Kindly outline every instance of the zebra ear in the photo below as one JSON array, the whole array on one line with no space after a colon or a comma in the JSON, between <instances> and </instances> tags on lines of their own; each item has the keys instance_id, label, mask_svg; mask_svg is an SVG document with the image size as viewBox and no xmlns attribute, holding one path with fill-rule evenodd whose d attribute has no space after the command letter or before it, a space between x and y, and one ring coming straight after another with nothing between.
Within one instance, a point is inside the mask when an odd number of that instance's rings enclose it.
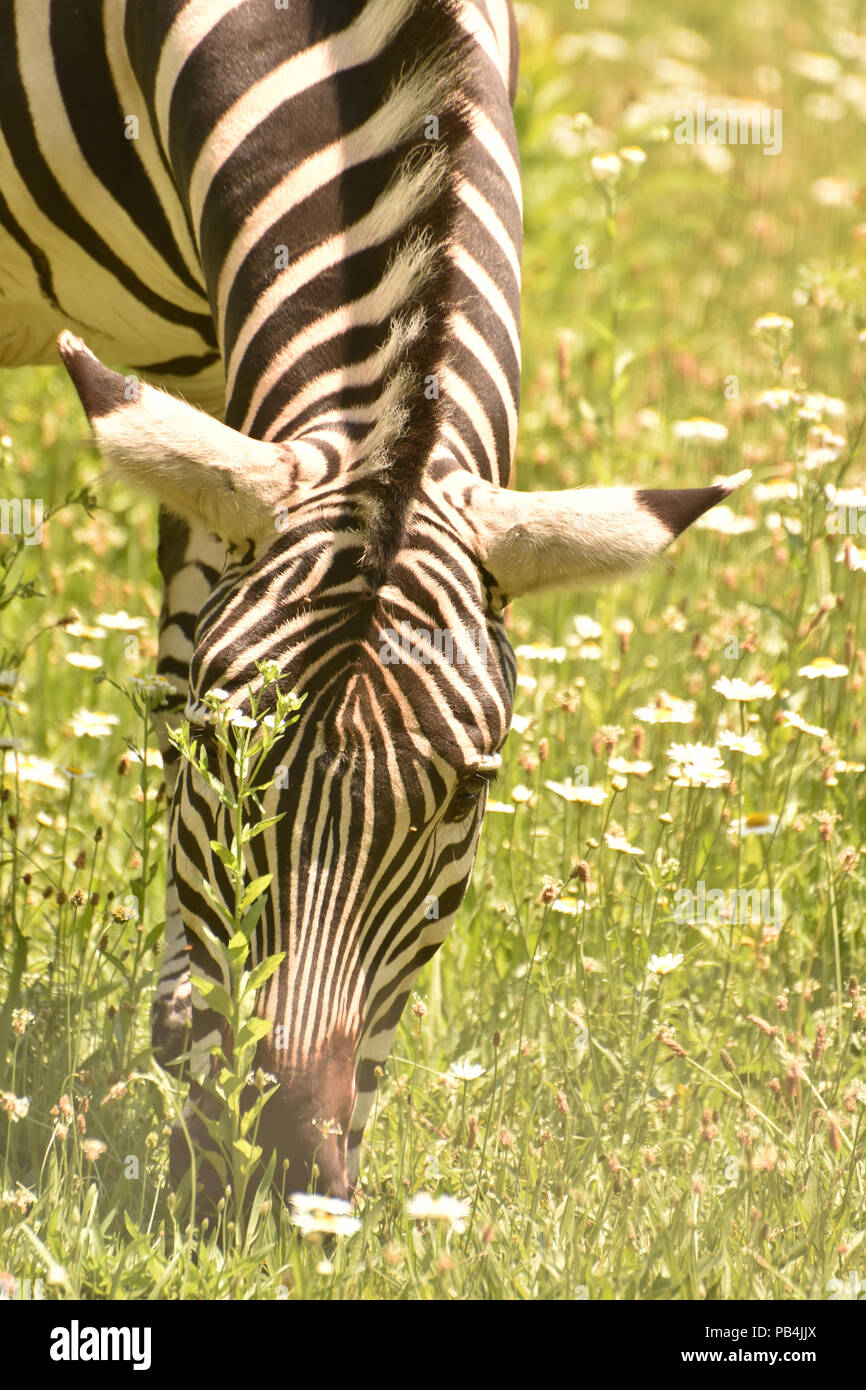
<instances>
[{"instance_id":1,"label":"zebra ear","mask_svg":"<svg viewBox=\"0 0 866 1390\"><path fill-rule=\"evenodd\" d=\"M662 490L619 487L524 493L497 488L473 490L472 517L479 539L481 561L505 594L514 597L556 585L591 585L639 568L659 554L693 521L744 483L751 475L747 469L715 485L701 488Z\"/></svg>"},{"instance_id":2,"label":"zebra ear","mask_svg":"<svg viewBox=\"0 0 866 1390\"><path fill-rule=\"evenodd\" d=\"M229 543L259 536L275 528L275 514L290 492L291 456L285 446L254 440L228 427L185 402L144 383L134 376L123 376L103 366L80 339L65 331L58 340L59 353L82 401L99 448L123 478L150 491L169 511L199 522Z\"/></svg>"}]
</instances>

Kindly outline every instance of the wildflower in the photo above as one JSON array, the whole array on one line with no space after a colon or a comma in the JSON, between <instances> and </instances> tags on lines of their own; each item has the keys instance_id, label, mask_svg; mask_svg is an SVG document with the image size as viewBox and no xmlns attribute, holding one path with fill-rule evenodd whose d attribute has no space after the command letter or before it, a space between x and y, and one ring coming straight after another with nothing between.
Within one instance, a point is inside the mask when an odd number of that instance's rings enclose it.
<instances>
[{"instance_id":1,"label":"wildflower","mask_svg":"<svg viewBox=\"0 0 866 1390\"><path fill-rule=\"evenodd\" d=\"M351 1215L351 1204L341 1199L300 1192L290 1195L291 1221L298 1229L307 1234L316 1233L338 1236L350 1236L360 1229L361 1222Z\"/></svg>"},{"instance_id":2,"label":"wildflower","mask_svg":"<svg viewBox=\"0 0 866 1390\"><path fill-rule=\"evenodd\" d=\"M573 617L573 625L577 635L582 641L587 641L596 639L602 636L602 627L597 621L587 615L580 614Z\"/></svg>"},{"instance_id":3,"label":"wildflower","mask_svg":"<svg viewBox=\"0 0 866 1390\"><path fill-rule=\"evenodd\" d=\"M19 1097L11 1092L0 1092L0 1109L9 1114L11 1122L15 1122L26 1117L29 1111L30 1103L30 1097Z\"/></svg>"},{"instance_id":4,"label":"wildflower","mask_svg":"<svg viewBox=\"0 0 866 1390\"><path fill-rule=\"evenodd\" d=\"M696 702L678 699L661 690L656 697L653 705L633 710L635 717L645 722L653 724L670 723L689 724L695 719Z\"/></svg>"},{"instance_id":5,"label":"wildflower","mask_svg":"<svg viewBox=\"0 0 866 1390\"><path fill-rule=\"evenodd\" d=\"M738 736L726 730L722 730L718 737L719 744L736 752L750 756L758 756L764 752L764 747L759 738L750 735Z\"/></svg>"},{"instance_id":6,"label":"wildflower","mask_svg":"<svg viewBox=\"0 0 866 1390\"><path fill-rule=\"evenodd\" d=\"M104 629L84 624L79 621L59 624L68 635L74 637L81 639L97 640L105 638L106 634Z\"/></svg>"},{"instance_id":7,"label":"wildflower","mask_svg":"<svg viewBox=\"0 0 866 1390\"><path fill-rule=\"evenodd\" d=\"M517 656L530 661L542 661L552 663L560 663L566 659L567 652L565 647L552 647L541 644L520 645L514 650Z\"/></svg>"},{"instance_id":8,"label":"wildflower","mask_svg":"<svg viewBox=\"0 0 866 1390\"><path fill-rule=\"evenodd\" d=\"M815 726L808 723L795 711L787 710L781 710L781 714L786 725L795 729L802 733L806 733L819 738L826 738L829 732L819 726Z\"/></svg>"},{"instance_id":9,"label":"wildflower","mask_svg":"<svg viewBox=\"0 0 866 1390\"><path fill-rule=\"evenodd\" d=\"M675 1038L671 1029L663 1026L657 1030L654 1036L656 1041L660 1042L671 1050L676 1055L683 1058L687 1057L687 1052Z\"/></svg>"},{"instance_id":10,"label":"wildflower","mask_svg":"<svg viewBox=\"0 0 866 1390\"><path fill-rule=\"evenodd\" d=\"M464 1231L470 1208L468 1201L445 1195L435 1196L424 1193L419 1193L409 1199L406 1206L407 1215L414 1220L444 1221L459 1234Z\"/></svg>"},{"instance_id":11,"label":"wildflower","mask_svg":"<svg viewBox=\"0 0 866 1390\"><path fill-rule=\"evenodd\" d=\"M12 1026L14 1031L23 1036L29 1024L35 1021L35 1015L32 1011L25 1009L17 1008L12 1011Z\"/></svg>"},{"instance_id":12,"label":"wildflower","mask_svg":"<svg viewBox=\"0 0 866 1390\"><path fill-rule=\"evenodd\" d=\"M95 1138L83 1140L81 1147L85 1157L90 1161L97 1161L107 1149L107 1144L102 1140Z\"/></svg>"},{"instance_id":13,"label":"wildflower","mask_svg":"<svg viewBox=\"0 0 866 1390\"><path fill-rule=\"evenodd\" d=\"M771 1024L761 1017L753 1014L748 1014L746 1019L772 1039L778 1035L779 1031L778 1027Z\"/></svg>"},{"instance_id":14,"label":"wildflower","mask_svg":"<svg viewBox=\"0 0 866 1390\"><path fill-rule=\"evenodd\" d=\"M81 669L96 670L102 667L103 663L101 658L96 655L80 652L69 652L65 654L65 659L68 664Z\"/></svg>"},{"instance_id":15,"label":"wildflower","mask_svg":"<svg viewBox=\"0 0 866 1390\"><path fill-rule=\"evenodd\" d=\"M671 765L668 770L668 776L674 779L677 786L718 788L727 785L731 776L722 762L718 749L702 744L672 744L668 751L668 756L671 761Z\"/></svg>"},{"instance_id":16,"label":"wildflower","mask_svg":"<svg viewBox=\"0 0 866 1390\"><path fill-rule=\"evenodd\" d=\"M728 439L728 430L726 426L702 417L694 417L688 420L678 420L673 423L673 432L675 437L685 440L697 440L703 442L712 442L721 443Z\"/></svg>"},{"instance_id":17,"label":"wildflower","mask_svg":"<svg viewBox=\"0 0 866 1390\"><path fill-rule=\"evenodd\" d=\"M793 322L789 317L774 313L767 313L758 318L754 323L752 329L754 333L768 332L773 333L790 333L793 329Z\"/></svg>"},{"instance_id":18,"label":"wildflower","mask_svg":"<svg viewBox=\"0 0 866 1390\"><path fill-rule=\"evenodd\" d=\"M495 800L488 800L485 809L485 814L497 813L513 815L515 811L515 806Z\"/></svg>"},{"instance_id":19,"label":"wildflower","mask_svg":"<svg viewBox=\"0 0 866 1390\"><path fill-rule=\"evenodd\" d=\"M147 677L132 677L130 683L135 691L141 694L145 699L162 699L177 693L177 689L164 677L158 674Z\"/></svg>"},{"instance_id":20,"label":"wildflower","mask_svg":"<svg viewBox=\"0 0 866 1390\"><path fill-rule=\"evenodd\" d=\"M800 495L800 490L796 482L781 478L774 478L763 484L757 483L752 489L752 495L756 501L797 501Z\"/></svg>"},{"instance_id":21,"label":"wildflower","mask_svg":"<svg viewBox=\"0 0 866 1390\"><path fill-rule=\"evenodd\" d=\"M529 730L533 722L532 718L513 713L511 723L511 731L516 733L521 736L525 735Z\"/></svg>"},{"instance_id":22,"label":"wildflower","mask_svg":"<svg viewBox=\"0 0 866 1390\"><path fill-rule=\"evenodd\" d=\"M723 503L702 515L694 524L700 529L708 529L724 535L736 536L754 531L758 528L758 522L749 516L738 516L729 505Z\"/></svg>"},{"instance_id":23,"label":"wildflower","mask_svg":"<svg viewBox=\"0 0 866 1390\"><path fill-rule=\"evenodd\" d=\"M551 910L561 915L577 916L586 911L586 902L567 895L566 895L558 897L552 904Z\"/></svg>"},{"instance_id":24,"label":"wildflower","mask_svg":"<svg viewBox=\"0 0 866 1390\"><path fill-rule=\"evenodd\" d=\"M813 182L810 187L810 193L814 201L825 207L832 207L853 206L856 200L858 190L855 181L834 177L824 177Z\"/></svg>"},{"instance_id":25,"label":"wildflower","mask_svg":"<svg viewBox=\"0 0 866 1390\"><path fill-rule=\"evenodd\" d=\"M478 1079L486 1073L486 1068L478 1064L464 1061L452 1062L448 1070L447 1076L458 1081L469 1082Z\"/></svg>"},{"instance_id":26,"label":"wildflower","mask_svg":"<svg viewBox=\"0 0 866 1390\"><path fill-rule=\"evenodd\" d=\"M147 620L142 618L134 618L122 610L115 614L100 614L97 618L97 623L110 630L114 631L137 632L147 627Z\"/></svg>"},{"instance_id":27,"label":"wildflower","mask_svg":"<svg viewBox=\"0 0 866 1390\"><path fill-rule=\"evenodd\" d=\"M802 404L797 412L799 417L806 420L820 420L824 415L833 418L840 418L845 415L847 408L846 404L842 399L829 397L820 393L808 393L804 398Z\"/></svg>"},{"instance_id":28,"label":"wildflower","mask_svg":"<svg viewBox=\"0 0 866 1390\"><path fill-rule=\"evenodd\" d=\"M546 788L567 801L596 805L601 805L607 797L608 793L602 788L591 786L576 785L570 777L563 782L545 781Z\"/></svg>"},{"instance_id":29,"label":"wildflower","mask_svg":"<svg viewBox=\"0 0 866 1390\"><path fill-rule=\"evenodd\" d=\"M809 665L799 668L797 674L811 680L822 678L827 679L834 679L843 678L849 674L849 667L835 662L830 658L826 657L815 657Z\"/></svg>"},{"instance_id":30,"label":"wildflower","mask_svg":"<svg viewBox=\"0 0 866 1390\"><path fill-rule=\"evenodd\" d=\"M622 170L622 162L618 155L610 153L603 155L595 155L590 162L590 167L595 178L602 183L614 183L619 177Z\"/></svg>"},{"instance_id":31,"label":"wildflower","mask_svg":"<svg viewBox=\"0 0 866 1390\"><path fill-rule=\"evenodd\" d=\"M713 684L713 689L719 693L725 698L743 703L768 699L775 695L775 689L766 682L759 681L752 685L739 678L730 679L726 677L721 677Z\"/></svg>"},{"instance_id":32,"label":"wildflower","mask_svg":"<svg viewBox=\"0 0 866 1390\"><path fill-rule=\"evenodd\" d=\"M0 1206L8 1206L25 1215L36 1200L36 1193L18 1183L15 1190L8 1189L4 1190L0 1199ZM3 1287L4 1277L0 1275L0 1287Z\"/></svg>"},{"instance_id":33,"label":"wildflower","mask_svg":"<svg viewBox=\"0 0 866 1390\"><path fill-rule=\"evenodd\" d=\"M20 756L11 751L6 756L3 762L4 773L13 776L17 775L20 783L31 782L55 790L64 791L67 786L58 768L52 763L40 758L28 755Z\"/></svg>"},{"instance_id":34,"label":"wildflower","mask_svg":"<svg viewBox=\"0 0 866 1390\"><path fill-rule=\"evenodd\" d=\"M616 756L611 758L608 763L608 768L611 773L644 777L653 769L653 764L645 760L636 760L630 761L624 758Z\"/></svg>"},{"instance_id":35,"label":"wildflower","mask_svg":"<svg viewBox=\"0 0 866 1390\"><path fill-rule=\"evenodd\" d=\"M75 737L81 737L85 736L97 738L109 736L111 728L119 723L119 719L115 715L80 709L72 717L70 722Z\"/></svg>"},{"instance_id":36,"label":"wildflower","mask_svg":"<svg viewBox=\"0 0 866 1390\"><path fill-rule=\"evenodd\" d=\"M233 711L230 716L229 723L236 728L257 729L257 721L248 716L243 715L238 711Z\"/></svg>"},{"instance_id":37,"label":"wildflower","mask_svg":"<svg viewBox=\"0 0 866 1390\"><path fill-rule=\"evenodd\" d=\"M779 824L779 817L762 813L751 813L740 820L731 822L730 829L741 838L753 835L761 835L774 834Z\"/></svg>"},{"instance_id":38,"label":"wildflower","mask_svg":"<svg viewBox=\"0 0 866 1390\"><path fill-rule=\"evenodd\" d=\"M663 956L652 955L647 963L647 972L658 975L665 975L671 973L680 966L685 956L681 953L669 953Z\"/></svg>"},{"instance_id":39,"label":"wildflower","mask_svg":"<svg viewBox=\"0 0 866 1390\"><path fill-rule=\"evenodd\" d=\"M111 1102L125 1097L128 1091L128 1084L124 1081L120 1081L111 1086L101 1102L101 1106Z\"/></svg>"},{"instance_id":40,"label":"wildflower","mask_svg":"<svg viewBox=\"0 0 866 1390\"><path fill-rule=\"evenodd\" d=\"M605 841L609 848L617 852L623 853L638 857L643 856L644 852L643 850L630 844L626 837L620 834L617 834L607 831L604 836Z\"/></svg>"},{"instance_id":41,"label":"wildflower","mask_svg":"<svg viewBox=\"0 0 866 1390\"><path fill-rule=\"evenodd\" d=\"M866 552L858 548L851 539L847 537L844 547L836 556L836 562L843 562L850 572L861 572L866 571Z\"/></svg>"},{"instance_id":42,"label":"wildflower","mask_svg":"<svg viewBox=\"0 0 866 1390\"><path fill-rule=\"evenodd\" d=\"M647 156L644 150L638 146L627 146L619 150L619 157L635 168L639 167L646 162Z\"/></svg>"},{"instance_id":43,"label":"wildflower","mask_svg":"<svg viewBox=\"0 0 866 1390\"><path fill-rule=\"evenodd\" d=\"M534 796L531 790L521 783L513 788L511 794L512 800L519 804L531 804L534 800Z\"/></svg>"}]
</instances>

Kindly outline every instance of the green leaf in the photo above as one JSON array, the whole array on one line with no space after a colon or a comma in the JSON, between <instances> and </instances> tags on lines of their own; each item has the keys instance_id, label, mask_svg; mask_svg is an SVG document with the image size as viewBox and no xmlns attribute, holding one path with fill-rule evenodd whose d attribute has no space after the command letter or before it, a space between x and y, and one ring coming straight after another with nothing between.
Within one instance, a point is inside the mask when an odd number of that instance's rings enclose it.
<instances>
[{"instance_id":1,"label":"green leaf","mask_svg":"<svg viewBox=\"0 0 866 1390\"><path fill-rule=\"evenodd\" d=\"M208 980L203 977L192 976L192 984L208 1007L226 1019L230 1019L233 1013L231 1000L224 986L216 982Z\"/></svg>"},{"instance_id":2,"label":"green leaf","mask_svg":"<svg viewBox=\"0 0 866 1390\"><path fill-rule=\"evenodd\" d=\"M252 1144L245 1139L239 1138L234 1140L232 1149L246 1161L251 1164L257 1162L262 1154L262 1150L260 1146Z\"/></svg>"},{"instance_id":3,"label":"green leaf","mask_svg":"<svg viewBox=\"0 0 866 1390\"><path fill-rule=\"evenodd\" d=\"M270 1033L272 1025L269 1020L252 1017L245 1022L239 1030L235 1042L236 1050L253 1045Z\"/></svg>"},{"instance_id":4,"label":"green leaf","mask_svg":"<svg viewBox=\"0 0 866 1390\"><path fill-rule=\"evenodd\" d=\"M231 851L217 840L210 840L210 847L216 856L225 867L233 870L235 867L235 858Z\"/></svg>"},{"instance_id":5,"label":"green leaf","mask_svg":"<svg viewBox=\"0 0 866 1390\"><path fill-rule=\"evenodd\" d=\"M253 879L246 887L240 903L240 909L243 914L266 890L272 881L273 875L269 874Z\"/></svg>"},{"instance_id":6,"label":"green leaf","mask_svg":"<svg viewBox=\"0 0 866 1390\"><path fill-rule=\"evenodd\" d=\"M241 984L244 989L258 990L263 983L273 975L285 957L286 952L279 952L266 958L257 965L248 974Z\"/></svg>"}]
</instances>

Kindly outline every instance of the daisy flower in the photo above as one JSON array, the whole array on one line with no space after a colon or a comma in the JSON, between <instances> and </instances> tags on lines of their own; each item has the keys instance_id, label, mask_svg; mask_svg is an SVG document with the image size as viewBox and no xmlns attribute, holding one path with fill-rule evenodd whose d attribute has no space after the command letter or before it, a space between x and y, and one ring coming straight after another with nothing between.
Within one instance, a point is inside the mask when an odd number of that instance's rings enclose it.
<instances>
[{"instance_id":1,"label":"daisy flower","mask_svg":"<svg viewBox=\"0 0 866 1390\"><path fill-rule=\"evenodd\" d=\"M72 717L70 723L75 737L87 736L96 738L105 737L109 735L113 726L120 722L117 716L101 712L79 709Z\"/></svg>"},{"instance_id":2,"label":"daisy flower","mask_svg":"<svg viewBox=\"0 0 866 1390\"><path fill-rule=\"evenodd\" d=\"M624 853L636 857L642 857L645 852L641 849L632 845L623 834L617 834L607 831L604 836L605 842L609 847L616 852Z\"/></svg>"},{"instance_id":3,"label":"daisy flower","mask_svg":"<svg viewBox=\"0 0 866 1390\"><path fill-rule=\"evenodd\" d=\"M595 155L590 162L590 167L595 178L603 183L614 183L619 177L622 170L622 162L618 155L610 153L603 155Z\"/></svg>"},{"instance_id":4,"label":"daisy flower","mask_svg":"<svg viewBox=\"0 0 866 1390\"><path fill-rule=\"evenodd\" d=\"M532 804L534 800L534 795L532 791L523 784L519 784L512 789L511 796L513 801L519 804Z\"/></svg>"},{"instance_id":5,"label":"daisy flower","mask_svg":"<svg viewBox=\"0 0 866 1390\"><path fill-rule=\"evenodd\" d=\"M728 430L726 426L703 417L694 417L687 420L678 420L673 423L673 433L675 437L685 440L696 440L709 443L722 443L728 439Z\"/></svg>"},{"instance_id":6,"label":"daisy flower","mask_svg":"<svg viewBox=\"0 0 866 1390\"><path fill-rule=\"evenodd\" d=\"M668 768L668 776L674 779L677 786L719 788L728 784L730 776L721 759L717 748L698 743L696 744L672 744L667 753L672 765Z\"/></svg>"},{"instance_id":7,"label":"daisy flower","mask_svg":"<svg viewBox=\"0 0 866 1390\"><path fill-rule=\"evenodd\" d=\"M773 835L779 825L780 819L777 815L757 812L749 814L740 820L732 821L729 827L730 831L743 838L753 835Z\"/></svg>"},{"instance_id":8,"label":"daisy flower","mask_svg":"<svg viewBox=\"0 0 866 1390\"><path fill-rule=\"evenodd\" d=\"M775 313L767 313L758 318L753 324L752 329L753 333L770 332L774 333L779 332L791 333L793 329L793 322L789 317Z\"/></svg>"},{"instance_id":9,"label":"daisy flower","mask_svg":"<svg viewBox=\"0 0 866 1390\"><path fill-rule=\"evenodd\" d=\"M796 398L796 392L786 388L771 388L760 393L756 400L756 404L765 406L772 410L780 410L791 404Z\"/></svg>"},{"instance_id":10,"label":"daisy flower","mask_svg":"<svg viewBox=\"0 0 866 1390\"><path fill-rule=\"evenodd\" d=\"M748 702L764 700L773 697L776 692L768 683L759 681L752 685L739 678L730 679L726 677L721 677L713 684L713 689L721 694L724 698L740 702Z\"/></svg>"},{"instance_id":11,"label":"daisy flower","mask_svg":"<svg viewBox=\"0 0 866 1390\"><path fill-rule=\"evenodd\" d=\"M721 534L734 536L751 532L757 529L759 523L749 516L738 516L731 507L723 503L718 505L698 518L694 525L700 529L706 529L715 531Z\"/></svg>"},{"instance_id":12,"label":"daisy flower","mask_svg":"<svg viewBox=\"0 0 866 1390\"><path fill-rule=\"evenodd\" d=\"M69 652L65 654L65 659L68 664L81 669L96 670L102 667L103 663L102 659L97 655L80 652Z\"/></svg>"},{"instance_id":13,"label":"daisy flower","mask_svg":"<svg viewBox=\"0 0 866 1390\"><path fill-rule=\"evenodd\" d=\"M739 736L727 730L722 730L718 736L718 742L721 746L749 756L759 756L765 751L760 739L750 735Z\"/></svg>"},{"instance_id":14,"label":"daisy flower","mask_svg":"<svg viewBox=\"0 0 866 1390\"><path fill-rule=\"evenodd\" d=\"M828 730L808 723L796 712L791 710L781 710L786 726L822 739L828 736Z\"/></svg>"},{"instance_id":15,"label":"daisy flower","mask_svg":"<svg viewBox=\"0 0 866 1390\"><path fill-rule=\"evenodd\" d=\"M835 662L829 657L816 657L809 665L799 668L797 674L811 680L823 678L828 679L846 678L849 672L847 666Z\"/></svg>"},{"instance_id":16,"label":"daisy flower","mask_svg":"<svg viewBox=\"0 0 866 1390\"><path fill-rule=\"evenodd\" d=\"M653 768L652 762L644 760L637 760L631 761L621 757L615 756L608 761L608 769L612 774L631 775L641 777L646 776Z\"/></svg>"},{"instance_id":17,"label":"daisy flower","mask_svg":"<svg viewBox=\"0 0 866 1390\"><path fill-rule=\"evenodd\" d=\"M459 1234L465 1230L466 1221L470 1210L470 1204L465 1200L445 1195L435 1196L424 1193L419 1193L410 1198L406 1206L407 1215L414 1220L444 1221Z\"/></svg>"},{"instance_id":18,"label":"daisy flower","mask_svg":"<svg viewBox=\"0 0 866 1390\"><path fill-rule=\"evenodd\" d=\"M550 791L568 801L596 805L601 805L608 795L603 788L575 784L571 778L567 778L563 783L551 781L545 781L545 787Z\"/></svg>"},{"instance_id":19,"label":"daisy flower","mask_svg":"<svg viewBox=\"0 0 866 1390\"><path fill-rule=\"evenodd\" d=\"M655 724L670 723L689 724L695 719L696 702L679 699L662 690L655 698L655 703L651 706L634 709L634 716L644 722Z\"/></svg>"},{"instance_id":20,"label":"daisy flower","mask_svg":"<svg viewBox=\"0 0 866 1390\"><path fill-rule=\"evenodd\" d=\"M565 647L551 647L540 644L520 645L514 650L517 656L530 661L541 661L553 663L560 663L566 659L567 652Z\"/></svg>"},{"instance_id":21,"label":"daisy flower","mask_svg":"<svg viewBox=\"0 0 866 1390\"><path fill-rule=\"evenodd\" d=\"M684 955L680 953L669 953L663 956L652 955L646 964L648 972L658 975L664 975L670 973L679 967L684 959Z\"/></svg>"},{"instance_id":22,"label":"daisy flower","mask_svg":"<svg viewBox=\"0 0 866 1390\"><path fill-rule=\"evenodd\" d=\"M486 1073L486 1068L478 1064L465 1061L451 1062L446 1076L459 1081L468 1082L476 1080Z\"/></svg>"},{"instance_id":23,"label":"daisy flower","mask_svg":"<svg viewBox=\"0 0 866 1390\"><path fill-rule=\"evenodd\" d=\"M124 609L115 614L99 614L96 622L104 628L114 631L136 632L146 628L148 624L146 619L131 617Z\"/></svg>"},{"instance_id":24,"label":"daisy flower","mask_svg":"<svg viewBox=\"0 0 866 1390\"><path fill-rule=\"evenodd\" d=\"M564 896L559 898L551 904L551 910L562 915L575 916L586 911L586 901L567 896Z\"/></svg>"},{"instance_id":25,"label":"daisy flower","mask_svg":"<svg viewBox=\"0 0 866 1390\"><path fill-rule=\"evenodd\" d=\"M13 753L7 753L3 763L4 772L9 775L17 776L20 783L31 782L53 790L63 791L67 789L67 784L58 768L51 762L31 755L17 756Z\"/></svg>"},{"instance_id":26,"label":"daisy flower","mask_svg":"<svg viewBox=\"0 0 866 1390\"><path fill-rule=\"evenodd\" d=\"M290 1195L290 1218L293 1224L304 1233L317 1233L339 1236L350 1236L360 1229L361 1222L350 1214L352 1209L349 1202L333 1197L297 1192Z\"/></svg>"},{"instance_id":27,"label":"daisy flower","mask_svg":"<svg viewBox=\"0 0 866 1390\"><path fill-rule=\"evenodd\" d=\"M74 621L67 624L62 624L63 631L72 637L83 638L94 640L105 638L106 632L103 628L87 625L79 621Z\"/></svg>"},{"instance_id":28,"label":"daisy flower","mask_svg":"<svg viewBox=\"0 0 866 1390\"><path fill-rule=\"evenodd\" d=\"M588 641L596 639L602 636L602 627L596 620L587 615L579 614L574 617L573 624L577 636L583 641Z\"/></svg>"}]
</instances>

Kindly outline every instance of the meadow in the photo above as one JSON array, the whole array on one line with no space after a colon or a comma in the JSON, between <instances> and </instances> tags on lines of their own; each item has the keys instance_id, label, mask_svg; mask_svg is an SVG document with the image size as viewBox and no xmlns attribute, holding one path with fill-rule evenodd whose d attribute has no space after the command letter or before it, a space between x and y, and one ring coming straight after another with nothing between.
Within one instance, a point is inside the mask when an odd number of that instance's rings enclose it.
<instances>
[{"instance_id":1,"label":"meadow","mask_svg":"<svg viewBox=\"0 0 866 1390\"><path fill-rule=\"evenodd\" d=\"M866 1297L866 965L864 860L866 477L861 447L866 418L866 206L859 181L866 106L866 16L858 2L601 0L584 11L551 1L518 5L523 65L516 117L525 187L524 396L515 481L524 488L615 482L694 487L748 466L754 477L636 581L517 603L510 621L520 669L514 726L490 800L473 880L450 939L422 976L401 1024L365 1138L360 1186L352 1218L320 1216L303 1232L266 1202L246 1224L229 1205L218 1222L198 1228L170 1186L167 1135L183 1096L149 1054L149 1006L158 967L166 832L161 770L146 712L160 600L154 508L147 499L105 483L75 394L58 367L0 375L0 494L45 500L41 534L4 536L0 553L0 925L0 1286L9 1297L155 1299L813 1300ZM679 140L676 113L700 102L781 112L781 149Z\"/></svg>"}]
</instances>

